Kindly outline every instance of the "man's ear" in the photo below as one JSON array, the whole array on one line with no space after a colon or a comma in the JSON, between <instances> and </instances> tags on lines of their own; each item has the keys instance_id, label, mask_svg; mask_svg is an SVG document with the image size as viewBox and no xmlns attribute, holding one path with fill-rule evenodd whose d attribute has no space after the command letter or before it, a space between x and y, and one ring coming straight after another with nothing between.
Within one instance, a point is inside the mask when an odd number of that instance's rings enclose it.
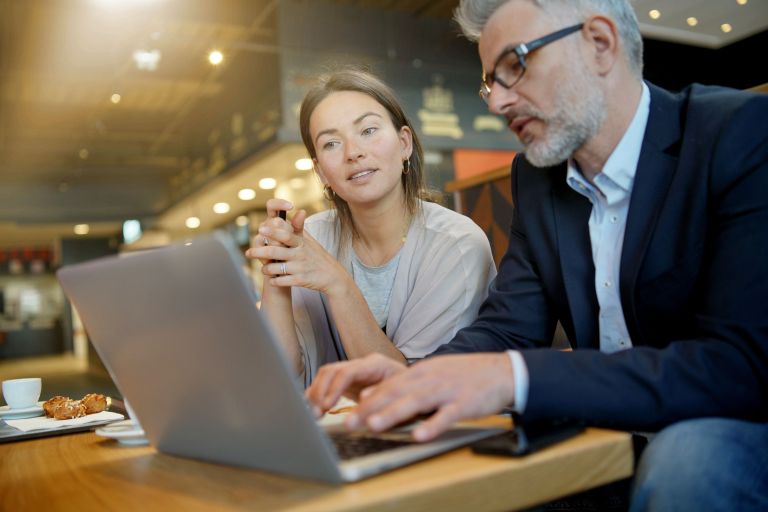
<instances>
[{"instance_id":1,"label":"man's ear","mask_svg":"<svg viewBox=\"0 0 768 512\"><path fill-rule=\"evenodd\" d=\"M584 24L583 32L588 44L589 52L587 56L588 62L599 75L603 76L608 74L613 68L621 57L621 42L615 22L610 18L600 15L596 15L589 18Z\"/></svg>"}]
</instances>

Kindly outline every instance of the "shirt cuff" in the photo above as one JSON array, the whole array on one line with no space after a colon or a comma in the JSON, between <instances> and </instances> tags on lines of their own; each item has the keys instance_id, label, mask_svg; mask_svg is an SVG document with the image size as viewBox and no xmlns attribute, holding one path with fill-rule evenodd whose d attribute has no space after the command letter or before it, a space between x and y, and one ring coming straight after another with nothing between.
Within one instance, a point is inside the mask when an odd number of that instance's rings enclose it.
<instances>
[{"instance_id":1,"label":"shirt cuff","mask_svg":"<svg viewBox=\"0 0 768 512\"><path fill-rule=\"evenodd\" d=\"M507 353L509 355L513 371L514 383L514 402L511 409L518 414L523 414L526 408L529 391L529 374L524 359L519 351L513 350L508 350Z\"/></svg>"}]
</instances>

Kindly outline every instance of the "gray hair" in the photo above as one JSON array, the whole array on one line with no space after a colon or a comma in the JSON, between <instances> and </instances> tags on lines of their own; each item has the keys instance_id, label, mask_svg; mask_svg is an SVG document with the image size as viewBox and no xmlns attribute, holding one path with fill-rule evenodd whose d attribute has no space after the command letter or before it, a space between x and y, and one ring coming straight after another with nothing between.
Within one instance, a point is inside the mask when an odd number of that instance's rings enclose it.
<instances>
[{"instance_id":1,"label":"gray hair","mask_svg":"<svg viewBox=\"0 0 768 512\"><path fill-rule=\"evenodd\" d=\"M552 17L565 23L570 23L585 19L594 14L604 14L615 21L619 35L625 48L625 53L630 69L640 78L642 77L643 59L643 45L637 19L629 0L528 0ZM511 0L461 0L460 5L455 9L454 19L459 25L465 37L472 41L477 41L485 25L499 7Z\"/></svg>"}]
</instances>

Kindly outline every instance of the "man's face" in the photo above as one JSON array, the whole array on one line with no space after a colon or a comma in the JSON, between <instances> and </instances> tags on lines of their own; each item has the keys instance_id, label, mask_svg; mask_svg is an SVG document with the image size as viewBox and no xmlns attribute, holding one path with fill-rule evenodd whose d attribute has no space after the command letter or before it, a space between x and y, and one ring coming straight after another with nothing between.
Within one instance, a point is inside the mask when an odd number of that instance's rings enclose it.
<instances>
[{"instance_id":1,"label":"man's face","mask_svg":"<svg viewBox=\"0 0 768 512\"><path fill-rule=\"evenodd\" d=\"M527 69L521 80L509 90L494 82L488 102L489 110L506 118L510 129L524 145L528 160L539 168L561 163L570 157L596 134L601 126L605 115L604 96L597 79L586 64L581 49L583 45L579 32L534 51L527 58ZM574 20L564 23L553 20L530 1L512 0L500 7L487 23L480 37L479 52L485 73L491 73L498 57L506 48L544 36L580 20Z\"/></svg>"}]
</instances>

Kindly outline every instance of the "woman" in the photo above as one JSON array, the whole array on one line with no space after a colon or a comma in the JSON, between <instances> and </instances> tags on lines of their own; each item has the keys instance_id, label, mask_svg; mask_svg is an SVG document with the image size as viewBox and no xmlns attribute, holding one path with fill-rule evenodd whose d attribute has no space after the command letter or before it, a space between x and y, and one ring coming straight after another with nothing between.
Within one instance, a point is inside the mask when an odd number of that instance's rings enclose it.
<instances>
[{"instance_id":1,"label":"woman","mask_svg":"<svg viewBox=\"0 0 768 512\"><path fill-rule=\"evenodd\" d=\"M262 260L265 279L261 305L306 386L323 363L379 352L401 361L425 356L451 339L457 330L474 320L495 270L489 243L483 232L469 219L443 207L424 201L423 151L415 133L391 89L374 75L358 70L345 70L322 77L303 99L300 112L300 132L333 209L308 217L302 209L288 222L277 215L294 207L288 200L272 199L267 203L268 218L260 227L247 256Z\"/></svg>"}]
</instances>

